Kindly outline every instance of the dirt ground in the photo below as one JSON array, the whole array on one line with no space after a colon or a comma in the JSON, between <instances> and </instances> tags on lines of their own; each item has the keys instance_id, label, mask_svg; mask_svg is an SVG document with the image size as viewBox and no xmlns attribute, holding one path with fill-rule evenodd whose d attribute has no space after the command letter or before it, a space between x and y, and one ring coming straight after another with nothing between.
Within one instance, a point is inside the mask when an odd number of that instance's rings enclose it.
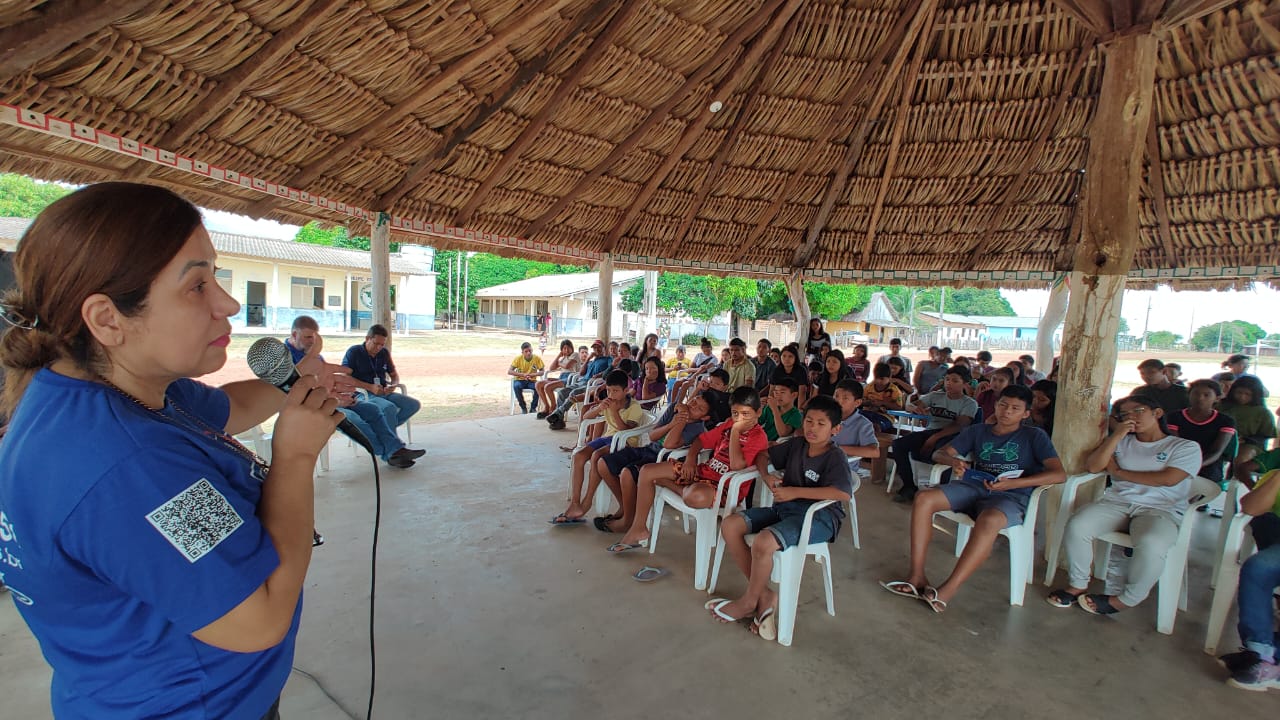
<instances>
[{"instance_id":1,"label":"dirt ground","mask_svg":"<svg viewBox=\"0 0 1280 720\"><path fill-rule=\"evenodd\" d=\"M525 340L537 344L537 338L530 335L481 331L441 331L419 336L394 338L392 352L403 381L412 395L424 401L424 409L414 423L429 423L507 415L510 405L510 385L505 378L507 369ZM1219 371L1226 354L1154 352L1122 352L1112 395L1126 394L1140 382L1136 367L1146 357L1158 357L1164 361L1181 363L1186 381L1209 376ZM236 334L233 338L227 365L220 371L203 379L214 384L253 377L244 360L246 349L260 336ZM339 362L347 348L363 340L358 336L328 336L325 341L325 357L331 362ZM1280 390L1280 358L1264 358L1261 366L1253 369L1269 388ZM994 364L1002 365L1022 354L1017 351L995 351ZM542 359L547 363L555 356L558 339L551 339ZM911 349L903 353L914 361L925 358L928 354L923 350ZM872 346L870 355L874 358L888 352L887 346ZM1280 400L1280 392L1273 391L1270 406L1274 409ZM570 338L580 345L590 343L588 338Z\"/></svg>"}]
</instances>

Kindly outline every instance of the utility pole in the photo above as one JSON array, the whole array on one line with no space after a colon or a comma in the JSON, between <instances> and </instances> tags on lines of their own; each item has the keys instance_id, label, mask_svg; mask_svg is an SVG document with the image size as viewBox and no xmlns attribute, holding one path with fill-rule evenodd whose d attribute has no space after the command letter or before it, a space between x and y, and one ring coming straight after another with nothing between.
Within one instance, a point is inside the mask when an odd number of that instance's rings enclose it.
<instances>
[{"instance_id":1,"label":"utility pole","mask_svg":"<svg viewBox=\"0 0 1280 720\"><path fill-rule=\"evenodd\" d=\"M1221 322L1220 321L1219 326L1218 338L1217 340L1216 349L1217 353L1222 353L1221 342L1222 344L1223 327L1225 323Z\"/></svg>"},{"instance_id":2,"label":"utility pole","mask_svg":"<svg viewBox=\"0 0 1280 720\"><path fill-rule=\"evenodd\" d=\"M1142 346L1142 351L1147 351L1148 347L1148 340L1149 320L1152 304L1152 299L1149 294L1147 308L1144 320Z\"/></svg>"},{"instance_id":3,"label":"utility pole","mask_svg":"<svg viewBox=\"0 0 1280 720\"><path fill-rule=\"evenodd\" d=\"M446 329L450 328L453 320L454 311L453 302L453 268L454 258L450 257L448 261L448 268L446 276L447 282L447 293L446 293L448 312L448 319L446 323Z\"/></svg>"},{"instance_id":4,"label":"utility pole","mask_svg":"<svg viewBox=\"0 0 1280 720\"><path fill-rule=\"evenodd\" d=\"M941 292L939 310L939 315L938 336L937 343L939 347L945 346L945 313L946 287L942 286Z\"/></svg>"},{"instance_id":5,"label":"utility pole","mask_svg":"<svg viewBox=\"0 0 1280 720\"><path fill-rule=\"evenodd\" d=\"M912 288L910 296L908 315L908 323L910 327L912 336L910 341L912 345L916 345L916 334L917 332L915 314L915 307L917 288Z\"/></svg>"},{"instance_id":6,"label":"utility pole","mask_svg":"<svg viewBox=\"0 0 1280 720\"><path fill-rule=\"evenodd\" d=\"M469 264L471 253L467 253L465 260L464 290L463 293L463 330L467 330L469 306Z\"/></svg>"}]
</instances>

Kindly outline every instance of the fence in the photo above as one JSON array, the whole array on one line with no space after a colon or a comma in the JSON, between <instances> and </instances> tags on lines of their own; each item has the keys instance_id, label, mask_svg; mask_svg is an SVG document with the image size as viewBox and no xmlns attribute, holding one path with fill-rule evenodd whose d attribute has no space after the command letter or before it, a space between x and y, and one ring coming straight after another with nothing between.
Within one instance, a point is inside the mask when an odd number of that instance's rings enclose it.
<instances>
[{"instance_id":1,"label":"fence","mask_svg":"<svg viewBox=\"0 0 1280 720\"><path fill-rule=\"evenodd\" d=\"M541 320L538 316L518 314L484 313L478 313L474 324L485 327L531 332L538 332ZM550 336L559 337L584 337L584 322L579 318L562 318L553 316Z\"/></svg>"}]
</instances>

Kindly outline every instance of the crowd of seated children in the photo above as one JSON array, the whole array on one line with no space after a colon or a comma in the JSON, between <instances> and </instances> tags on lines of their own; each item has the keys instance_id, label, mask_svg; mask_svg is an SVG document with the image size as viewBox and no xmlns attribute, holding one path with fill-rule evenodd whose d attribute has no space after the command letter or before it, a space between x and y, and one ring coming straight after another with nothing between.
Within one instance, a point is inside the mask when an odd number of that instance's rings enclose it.
<instances>
[{"instance_id":1,"label":"crowd of seated children","mask_svg":"<svg viewBox=\"0 0 1280 720\"><path fill-rule=\"evenodd\" d=\"M661 359L663 353L659 345L659 336L655 333L649 333L643 340L639 349L634 352L636 362L642 367L647 359L650 357Z\"/></svg>"},{"instance_id":2,"label":"crowd of seated children","mask_svg":"<svg viewBox=\"0 0 1280 720\"><path fill-rule=\"evenodd\" d=\"M933 453L932 462L951 466L950 483L920 492L913 501L910 525L910 566L906 579L880 583L887 590L899 596L922 600L937 614L944 611L964 582L988 559L999 531L1022 524L1035 487L1065 482L1066 474L1047 433L1026 423L1031 414L1032 392L1024 386L1008 385L1000 391L993 414L994 421L966 427ZM932 520L934 513L948 510L972 516L975 523L969 540L949 577L936 587L928 581L925 571L926 556L933 530Z\"/></svg>"},{"instance_id":3,"label":"crowd of seated children","mask_svg":"<svg viewBox=\"0 0 1280 720\"><path fill-rule=\"evenodd\" d=\"M571 462L571 495L568 508L548 522L554 525L585 523L584 516L600 480L596 464L597 460L607 452L614 434L620 431L638 427L644 415L639 402L628 396L629 378L624 370L612 370L606 378L606 398L583 412L583 420L604 417L604 428L601 436L589 442L574 453ZM591 483L584 494L584 474L589 476ZM638 437L628 441L629 447L638 444Z\"/></svg>"},{"instance_id":4,"label":"crowd of seated children","mask_svg":"<svg viewBox=\"0 0 1280 720\"><path fill-rule=\"evenodd\" d=\"M844 360L843 353L838 349L830 349L823 363L822 370L818 375L815 385L817 395L832 396L836 386L839 382L847 378L851 378L851 372Z\"/></svg>"},{"instance_id":5,"label":"crowd of seated children","mask_svg":"<svg viewBox=\"0 0 1280 720\"><path fill-rule=\"evenodd\" d=\"M752 387L740 387L730 394L730 418L699 436L691 445L685 460L648 464L641 469L637 489L635 514L631 525L621 540L609 546L608 551L616 554L648 546L649 535L647 523L659 485L680 493L685 503L691 508L708 508L714 503L717 483L724 473L744 469L754 464L757 455L768 448L768 439L758 423L761 405L758 393ZM698 455L704 448L713 449L711 458L705 463L698 463ZM724 498L725 503L737 504L744 498ZM749 482L743 489L744 497L750 488Z\"/></svg>"},{"instance_id":6,"label":"crowd of seated children","mask_svg":"<svg viewBox=\"0 0 1280 720\"><path fill-rule=\"evenodd\" d=\"M898 386L905 396L909 396L915 393L915 388L910 381L911 377L911 373L904 362L905 358L889 357L886 361L890 368L890 380L894 385Z\"/></svg>"},{"instance_id":7,"label":"crowd of seated children","mask_svg":"<svg viewBox=\"0 0 1280 720\"><path fill-rule=\"evenodd\" d=\"M1215 381L1202 379L1194 381L1188 386L1189 396L1189 407L1165 414L1166 424L1171 434L1196 443L1201 448L1201 466L1196 474L1219 483L1223 483L1225 462L1235 456L1238 448L1235 420L1214 407L1221 399L1220 387Z\"/></svg>"},{"instance_id":8,"label":"crowd of seated children","mask_svg":"<svg viewBox=\"0 0 1280 720\"><path fill-rule=\"evenodd\" d=\"M722 362L722 368L730 374L729 387L731 391L741 387L755 387L755 366L747 356L745 341L740 338L736 337L731 339L726 349L728 353L728 358Z\"/></svg>"},{"instance_id":9,"label":"crowd of seated children","mask_svg":"<svg viewBox=\"0 0 1280 720\"><path fill-rule=\"evenodd\" d=\"M1031 416L1028 421L1031 425L1041 428L1051 436L1053 431L1054 415L1056 411L1056 404L1057 382L1049 380L1038 380L1030 387L1033 397L1031 409Z\"/></svg>"},{"instance_id":10,"label":"crowd of seated children","mask_svg":"<svg viewBox=\"0 0 1280 720\"><path fill-rule=\"evenodd\" d=\"M758 393L764 394L767 390L778 363L771 357L772 343L766 338L761 338L756 345L756 355L751 361L754 367L754 386Z\"/></svg>"},{"instance_id":11,"label":"crowd of seated children","mask_svg":"<svg viewBox=\"0 0 1280 720\"><path fill-rule=\"evenodd\" d=\"M905 396L900 388L890 380L891 368L887 363L878 363L872 370L873 380L863 386L864 400L861 411L879 432L893 432L894 424L887 413L891 411L901 411L905 409Z\"/></svg>"},{"instance_id":12,"label":"crowd of seated children","mask_svg":"<svg viewBox=\"0 0 1280 720\"><path fill-rule=\"evenodd\" d=\"M1014 385L1018 385L1026 387L1030 387L1034 383L1026 373L1025 365L1021 361L1015 360L1007 363L1005 367L1012 371L1014 375Z\"/></svg>"},{"instance_id":13,"label":"crowd of seated children","mask_svg":"<svg viewBox=\"0 0 1280 720\"><path fill-rule=\"evenodd\" d=\"M892 452L896 462L896 472L903 484L894 497L894 501L909 503L915 499L917 488L910 460L915 459L922 462L930 462L934 452L950 438L972 423L978 411L977 401L965 394L965 389L969 379L967 371L959 368L949 368L944 375L943 389L920 396L917 402L911 409L915 412L930 415L929 425L926 429L900 437L892 443Z\"/></svg>"},{"instance_id":14,"label":"crowd of seated children","mask_svg":"<svg viewBox=\"0 0 1280 720\"><path fill-rule=\"evenodd\" d=\"M1165 366L1162 361L1153 358L1145 360L1138 365L1138 371L1144 384L1137 387L1130 393L1132 397L1147 397L1152 399L1163 409L1167 412L1171 412L1182 409L1188 406L1188 392L1186 387L1174 385L1164 371Z\"/></svg>"},{"instance_id":15,"label":"crowd of seated children","mask_svg":"<svg viewBox=\"0 0 1280 720\"><path fill-rule=\"evenodd\" d=\"M991 365L992 360L992 356L990 352L985 350L980 350L975 355L975 359L970 368L971 375L976 379L986 379L996 368Z\"/></svg>"},{"instance_id":16,"label":"crowd of seated children","mask_svg":"<svg viewBox=\"0 0 1280 720\"><path fill-rule=\"evenodd\" d=\"M916 363L915 372L911 384L923 393L931 392L934 387L942 378L949 366L943 359L943 350L936 346L931 346L928 350L928 359Z\"/></svg>"},{"instance_id":17,"label":"crowd of seated children","mask_svg":"<svg viewBox=\"0 0 1280 720\"><path fill-rule=\"evenodd\" d=\"M1181 515L1190 496L1192 478L1202 469L1201 449L1197 443L1168 434L1164 411L1153 397L1132 395L1116 402L1112 410L1109 435L1085 458L1088 472L1108 472L1111 483L1100 499L1077 510L1067 522L1063 543L1070 584L1051 593L1046 601L1056 607L1069 607L1074 604L1093 614L1112 614L1137 605L1147 597L1163 570L1165 557L1177 538ZM1095 538L1112 531L1127 531L1134 544L1123 591L1117 596L1088 593Z\"/></svg>"},{"instance_id":18,"label":"crowd of seated children","mask_svg":"<svg viewBox=\"0 0 1280 720\"><path fill-rule=\"evenodd\" d=\"M856 344L852 350L852 356L846 359L845 363L849 369L851 378L861 383L866 383L870 374L871 368L871 364L868 358L868 347L864 344Z\"/></svg>"},{"instance_id":19,"label":"crowd of seated children","mask_svg":"<svg viewBox=\"0 0 1280 720\"><path fill-rule=\"evenodd\" d=\"M614 453L607 454L597 460L597 472L618 501L621 510L616 514L594 518L594 527L604 532L619 533L630 527L634 519L637 485L641 467L657 462L660 451L683 448L689 445L707 429L707 423L714 427L729 416L728 395L715 391L697 392L685 402L669 404L654 428L649 433L651 440L649 445L623 448Z\"/></svg>"},{"instance_id":20,"label":"crowd of seated children","mask_svg":"<svg viewBox=\"0 0 1280 720\"><path fill-rule=\"evenodd\" d=\"M1237 376L1226 399L1220 403L1219 410L1234 419L1239 440L1239 450L1235 462L1246 462L1265 450L1268 444L1277 434L1275 418L1265 406L1266 392L1261 382L1256 376L1246 374Z\"/></svg>"},{"instance_id":21,"label":"crowd of seated children","mask_svg":"<svg viewBox=\"0 0 1280 720\"><path fill-rule=\"evenodd\" d=\"M531 391L532 395L531 403L533 412L537 412L539 396L536 390L536 384L545 369L541 358L533 353L532 345L528 342L523 342L520 347L521 353L514 358L508 370L508 375L514 378L512 382L512 390L522 412L526 414L531 411L523 395L525 390Z\"/></svg>"},{"instance_id":22,"label":"crowd of seated children","mask_svg":"<svg viewBox=\"0 0 1280 720\"><path fill-rule=\"evenodd\" d=\"M829 335L824 329L821 320L817 318L811 318L809 333L805 346L806 362L816 359L821 359L825 357L826 352L832 348L833 344Z\"/></svg>"},{"instance_id":23,"label":"crowd of seated children","mask_svg":"<svg viewBox=\"0 0 1280 720\"><path fill-rule=\"evenodd\" d=\"M1028 385L1040 380L1051 379L1056 379L1048 377L1034 368L1035 362L1034 356L1025 353L1018 358L1024 369L1024 372L1028 380Z\"/></svg>"},{"instance_id":24,"label":"crowd of seated children","mask_svg":"<svg viewBox=\"0 0 1280 720\"><path fill-rule=\"evenodd\" d=\"M554 391L564 386L564 382L571 374L581 372L585 365L588 349L584 346L575 350L573 342L567 339L561 341L559 352L547 368L547 378L535 382L535 408L540 402L544 409L554 407ZM556 377L551 377L551 373L558 373ZM546 414L539 413L543 419Z\"/></svg>"},{"instance_id":25,"label":"crowd of seated children","mask_svg":"<svg viewBox=\"0 0 1280 720\"><path fill-rule=\"evenodd\" d=\"M912 365L910 359L901 355L902 342L900 338L892 338L889 342L890 354L883 355L878 359L877 363L889 363L891 359L898 359L903 366L904 370L904 379L912 377Z\"/></svg>"},{"instance_id":26,"label":"crowd of seated children","mask_svg":"<svg viewBox=\"0 0 1280 720\"><path fill-rule=\"evenodd\" d=\"M769 587L774 552L794 546L806 540L800 537L806 512L814 502L825 500L838 501L814 513L808 543L829 542L837 536L844 514L843 502L851 497L852 487L850 470L844 455L833 441L839 429L840 410L835 400L827 397L814 397L804 412L802 436L757 453L753 461L773 495L774 502L770 507L745 509L726 518L720 527L727 553L748 580L747 590L737 599L714 598L705 605L715 618L725 623L751 618L753 631L768 641L776 638L776 592ZM745 535L759 533L749 547ZM778 470L771 474L767 471L770 464Z\"/></svg>"},{"instance_id":27,"label":"crowd of seated children","mask_svg":"<svg viewBox=\"0 0 1280 720\"><path fill-rule=\"evenodd\" d=\"M783 378L789 378L797 385L798 393L797 405L804 408L811 394L809 374L801 361L799 346L793 343L783 347L779 352L779 363L772 376L770 383L777 383Z\"/></svg>"},{"instance_id":28,"label":"crowd of seated children","mask_svg":"<svg viewBox=\"0 0 1280 720\"><path fill-rule=\"evenodd\" d=\"M771 444L783 438L790 438L801 426L804 416L797 406L798 388L792 378L784 377L769 385L770 393L763 397L763 405L759 422Z\"/></svg>"},{"instance_id":29,"label":"crowd of seated children","mask_svg":"<svg viewBox=\"0 0 1280 720\"><path fill-rule=\"evenodd\" d=\"M553 430L563 430L566 426L564 419L566 413L573 403L584 399L586 390L591 380L604 377L612 368L612 358L606 350L603 341L598 340L592 345L595 353L587 363L586 368L576 379L571 378L557 393L557 407L544 417Z\"/></svg>"},{"instance_id":30,"label":"crowd of seated children","mask_svg":"<svg viewBox=\"0 0 1280 720\"><path fill-rule=\"evenodd\" d=\"M864 402L864 386L855 380L847 379L838 384L833 394L833 398L840 407L841 415L834 442L845 456L852 472L858 472L861 460L865 458L874 461L880 457L881 452L876 430L871 420L859 411Z\"/></svg>"},{"instance_id":31,"label":"crowd of seated children","mask_svg":"<svg viewBox=\"0 0 1280 720\"><path fill-rule=\"evenodd\" d=\"M685 397L690 389L694 386L710 372L720 366L713 351L712 341L704 336L701 340L700 352L693 358L692 370L676 382L669 401L676 402Z\"/></svg>"},{"instance_id":32,"label":"crowd of seated children","mask_svg":"<svg viewBox=\"0 0 1280 720\"><path fill-rule=\"evenodd\" d=\"M634 380L631 387L631 396L647 408L655 407L658 402L667 395L667 383L665 375L665 365L657 355L650 355L644 362L642 369L642 376Z\"/></svg>"},{"instance_id":33,"label":"crowd of seated children","mask_svg":"<svg viewBox=\"0 0 1280 720\"><path fill-rule=\"evenodd\" d=\"M687 351L684 345L678 345L675 350L675 355L666 361L665 367L668 385L668 401L675 395L675 387L677 382L684 379L692 372L693 362L691 358L687 357Z\"/></svg>"},{"instance_id":34,"label":"crowd of seated children","mask_svg":"<svg viewBox=\"0 0 1280 720\"><path fill-rule=\"evenodd\" d=\"M984 421L988 423L994 422L995 405L1004 388L1012 385L1016 385L1014 372L1008 367L995 368L985 381L986 387L977 393L975 399L983 414Z\"/></svg>"}]
</instances>

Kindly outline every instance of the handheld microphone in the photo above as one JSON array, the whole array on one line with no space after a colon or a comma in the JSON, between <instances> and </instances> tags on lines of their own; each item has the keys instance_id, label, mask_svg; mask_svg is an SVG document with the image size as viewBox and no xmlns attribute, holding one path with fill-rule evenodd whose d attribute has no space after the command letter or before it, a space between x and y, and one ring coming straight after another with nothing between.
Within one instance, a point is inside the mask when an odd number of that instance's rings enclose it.
<instances>
[{"instance_id":1,"label":"handheld microphone","mask_svg":"<svg viewBox=\"0 0 1280 720\"><path fill-rule=\"evenodd\" d=\"M277 387L287 393L300 378L288 348L280 340L270 337L264 337L254 342L247 351L246 358L251 370L260 379ZM336 428L372 454L376 454L366 436L345 417Z\"/></svg>"}]
</instances>

